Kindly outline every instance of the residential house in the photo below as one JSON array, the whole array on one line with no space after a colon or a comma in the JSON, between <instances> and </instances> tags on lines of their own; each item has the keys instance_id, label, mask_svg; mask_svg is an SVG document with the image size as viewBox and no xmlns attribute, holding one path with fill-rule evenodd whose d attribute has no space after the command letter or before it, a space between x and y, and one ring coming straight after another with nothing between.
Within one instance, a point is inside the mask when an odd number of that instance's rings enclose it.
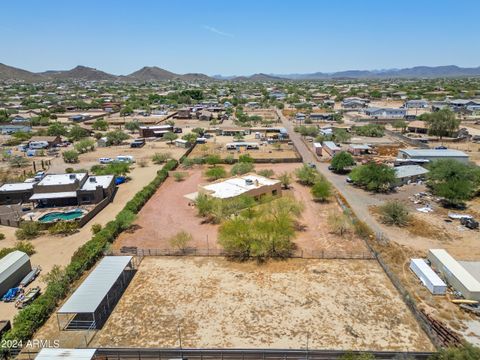
<instances>
[{"instance_id":1,"label":"residential house","mask_svg":"<svg viewBox=\"0 0 480 360\"><path fill-rule=\"evenodd\" d=\"M169 132L173 132L173 126L171 125L157 125L153 126L140 126L139 129L139 137L143 138L154 137L163 137L163 135Z\"/></svg>"},{"instance_id":2,"label":"residential house","mask_svg":"<svg viewBox=\"0 0 480 360\"><path fill-rule=\"evenodd\" d=\"M417 182L424 179L426 175L429 171L423 167L418 165L406 165L402 166L395 167L395 176L397 180L397 185L402 185L407 184L411 182Z\"/></svg>"},{"instance_id":3,"label":"residential house","mask_svg":"<svg viewBox=\"0 0 480 360\"><path fill-rule=\"evenodd\" d=\"M458 150L448 149L400 149L397 156L397 159L404 160L409 160L411 159L416 160L431 161L445 159L451 159L466 163L469 161L469 156L463 152Z\"/></svg>"},{"instance_id":4,"label":"residential house","mask_svg":"<svg viewBox=\"0 0 480 360\"><path fill-rule=\"evenodd\" d=\"M426 122L420 120L416 120L408 123L407 129L409 132L425 134L428 132L428 126Z\"/></svg>"},{"instance_id":5,"label":"residential house","mask_svg":"<svg viewBox=\"0 0 480 360\"><path fill-rule=\"evenodd\" d=\"M415 100L409 100L405 102L404 107L407 108L427 108L429 107L429 103L427 100L421 99L417 100L413 99Z\"/></svg>"},{"instance_id":6,"label":"residential house","mask_svg":"<svg viewBox=\"0 0 480 360\"><path fill-rule=\"evenodd\" d=\"M30 138L29 143L34 142L47 142L48 144L48 146L46 147L50 148L62 143L62 139L61 136L34 136Z\"/></svg>"},{"instance_id":7,"label":"residential house","mask_svg":"<svg viewBox=\"0 0 480 360\"><path fill-rule=\"evenodd\" d=\"M373 108L368 108L364 110L364 111L366 115L376 119L382 118L386 119L399 118L404 118L407 112L407 110L402 108L379 108L371 107Z\"/></svg>"}]
</instances>

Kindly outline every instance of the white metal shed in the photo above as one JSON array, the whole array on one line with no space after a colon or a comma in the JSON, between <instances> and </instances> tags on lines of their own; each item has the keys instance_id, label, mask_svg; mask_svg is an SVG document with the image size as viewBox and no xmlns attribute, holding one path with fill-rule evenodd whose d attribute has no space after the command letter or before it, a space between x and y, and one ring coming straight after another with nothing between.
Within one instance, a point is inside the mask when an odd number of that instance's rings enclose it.
<instances>
[{"instance_id":1,"label":"white metal shed","mask_svg":"<svg viewBox=\"0 0 480 360\"><path fill-rule=\"evenodd\" d=\"M442 295L446 293L447 286L435 272L431 268L423 259L411 259L410 268L421 281L426 288L434 295Z\"/></svg>"},{"instance_id":2,"label":"white metal shed","mask_svg":"<svg viewBox=\"0 0 480 360\"><path fill-rule=\"evenodd\" d=\"M1 259L0 260L0 296L7 292L11 287L17 286L20 282L31 270L31 265L29 257L26 253L17 250L8 254Z\"/></svg>"}]
</instances>

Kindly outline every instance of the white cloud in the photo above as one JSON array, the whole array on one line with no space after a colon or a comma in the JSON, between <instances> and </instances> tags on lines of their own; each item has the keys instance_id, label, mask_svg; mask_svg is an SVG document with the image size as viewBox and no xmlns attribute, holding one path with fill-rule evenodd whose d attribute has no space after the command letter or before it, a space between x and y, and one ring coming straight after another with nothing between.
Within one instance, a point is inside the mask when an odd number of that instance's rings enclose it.
<instances>
[{"instance_id":1,"label":"white cloud","mask_svg":"<svg viewBox=\"0 0 480 360\"><path fill-rule=\"evenodd\" d=\"M203 28L218 35L220 35L226 37L233 37L233 34L228 33L217 29L214 27L206 25L203 25Z\"/></svg>"}]
</instances>

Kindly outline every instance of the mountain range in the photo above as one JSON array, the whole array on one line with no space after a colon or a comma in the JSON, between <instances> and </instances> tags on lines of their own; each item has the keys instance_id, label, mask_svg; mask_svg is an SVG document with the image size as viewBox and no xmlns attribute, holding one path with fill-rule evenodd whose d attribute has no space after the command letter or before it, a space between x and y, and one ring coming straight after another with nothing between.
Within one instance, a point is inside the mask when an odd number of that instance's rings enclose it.
<instances>
[{"instance_id":1,"label":"mountain range","mask_svg":"<svg viewBox=\"0 0 480 360\"><path fill-rule=\"evenodd\" d=\"M228 76L216 75L212 77L204 74L197 73L177 74L155 66L151 67L144 67L130 74L117 76L100 70L80 65L70 70L53 70L37 73L17 68L0 63L0 81L9 80L21 80L27 82L35 82L47 80L94 80L140 82L175 80L193 81L206 80L253 81L311 80L346 79L378 79L411 78L434 78L457 77L475 77L480 76L480 67L464 68L453 65L432 67L426 66L419 66L410 68L379 70L352 70L329 73L320 72L303 74L271 74L259 73L248 76Z\"/></svg>"}]
</instances>

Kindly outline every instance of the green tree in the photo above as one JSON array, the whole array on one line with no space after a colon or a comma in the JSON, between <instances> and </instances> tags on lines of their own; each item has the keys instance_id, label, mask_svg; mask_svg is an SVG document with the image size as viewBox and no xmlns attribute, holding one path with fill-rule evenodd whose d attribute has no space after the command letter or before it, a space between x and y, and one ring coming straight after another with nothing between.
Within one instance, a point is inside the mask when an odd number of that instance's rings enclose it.
<instances>
[{"instance_id":1,"label":"green tree","mask_svg":"<svg viewBox=\"0 0 480 360\"><path fill-rule=\"evenodd\" d=\"M168 132L163 135L163 139L167 140L170 143L168 144L172 144L178 137L178 135L172 132Z\"/></svg>"},{"instance_id":2,"label":"green tree","mask_svg":"<svg viewBox=\"0 0 480 360\"><path fill-rule=\"evenodd\" d=\"M63 136L67 135L68 131L67 130L63 124L59 122L55 122L48 126L47 133L50 136Z\"/></svg>"},{"instance_id":3,"label":"green tree","mask_svg":"<svg viewBox=\"0 0 480 360\"><path fill-rule=\"evenodd\" d=\"M322 202L326 201L331 195L332 191L330 183L325 179L321 178L315 182L311 189L311 193L313 196L315 200Z\"/></svg>"},{"instance_id":4,"label":"green tree","mask_svg":"<svg viewBox=\"0 0 480 360\"><path fill-rule=\"evenodd\" d=\"M350 174L350 177L354 183L365 188L370 191L379 192L388 192L396 181L395 173L395 169L384 164L379 164L372 162L367 164L355 167Z\"/></svg>"},{"instance_id":5,"label":"green tree","mask_svg":"<svg viewBox=\"0 0 480 360\"><path fill-rule=\"evenodd\" d=\"M104 131L108 130L109 125L107 121L102 118L98 118L92 125L92 129L100 131Z\"/></svg>"},{"instance_id":6,"label":"green tree","mask_svg":"<svg viewBox=\"0 0 480 360\"><path fill-rule=\"evenodd\" d=\"M127 134L120 130L115 130L107 133L106 132L107 144L110 145L119 145L124 141L130 137Z\"/></svg>"},{"instance_id":7,"label":"green tree","mask_svg":"<svg viewBox=\"0 0 480 360\"><path fill-rule=\"evenodd\" d=\"M392 125L394 128L398 130L399 128L402 132L406 132L405 131L408 126L406 122L402 120L396 120Z\"/></svg>"},{"instance_id":8,"label":"green tree","mask_svg":"<svg viewBox=\"0 0 480 360\"><path fill-rule=\"evenodd\" d=\"M340 173L344 172L346 168L350 167L355 165L355 162L351 154L347 152L343 151L334 155L331 162L331 166L333 170Z\"/></svg>"},{"instance_id":9,"label":"green tree","mask_svg":"<svg viewBox=\"0 0 480 360\"><path fill-rule=\"evenodd\" d=\"M289 189L289 187L292 181L292 178L290 174L286 172L284 172L278 176L278 180L280 180L281 184L282 185L284 189Z\"/></svg>"},{"instance_id":10,"label":"green tree","mask_svg":"<svg viewBox=\"0 0 480 360\"><path fill-rule=\"evenodd\" d=\"M243 212L238 216L228 219L221 224L219 231L219 243L224 249L229 256L244 259L251 257L257 258L259 260L264 260L270 257L288 257L294 248L292 240L295 235L295 221L302 211L302 206L292 198L288 197L282 197L267 203Z\"/></svg>"},{"instance_id":11,"label":"green tree","mask_svg":"<svg viewBox=\"0 0 480 360\"><path fill-rule=\"evenodd\" d=\"M218 166L217 167L213 167L208 169L205 173L206 177L210 180L217 180L221 178L225 178L227 175L227 173L224 167Z\"/></svg>"},{"instance_id":12,"label":"green tree","mask_svg":"<svg viewBox=\"0 0 480 360\"><path fill-rule=\"evenodd\" d=\"M306 165L303 165L303 166L295 171L295 173L298 182L304 185L310 186L314 185L318 178L318 174L316 170Z\"/></svg>"},{"instance_id":13,"label":"green tree","mask_svg":"<svg viewBox=\"0 0 480 360\"><path fill-rule=\"evenodd\" d=\"M254 161L250 154L242 154L241 156L240 154L238 161L241 163L253 163Z\"/></svg>"},{"instance_id":14,"label":"green tree","mask_svg":"<svg viewBox=\"0 0 480 360\"><path fill-rule=\"evenodd\" d=\"M193 132L186 134L182 136L182 139L187 141L187 142L191 144L195 144L196 140L198 136L198 134Z\"/></svg>"},{"instance_id":15,"label":"green tree","mask_svg":"<svg viewBox=\"0 0 480 360\"><path fill-rule=\"evenodd\" d=\"M327 222L331 228L331 232L342 237L347 234L351 232L352 224L349 217L344 213L340 213L332 212L328 214Z\"/></svg>"},{"instance_id":16,"label":"green tree","mask_svg":"<svg viewBox=\"0 0 480 360\"><path fill-rule=\"evenodd\" d=\"M67 150L61 153L65 163L77 163L79 160L79 153L75 150Z\"/></svg>"},{"instance_id":17,"label":"green tree","mask_svg":"<svg viewBox=\"0 0 480 360\"><path fill-rule=\"evenodd\" d=\"M257 174L261 176L263 176L267 178L273 178L273 177L275 174L273 170L271 169L263 169L258 171L257 170Z\"/></svg>"},{"instance_id":18,"label":"green tree","mask_svg":"<svg viewBox=\"0 0 480 360\"><path fill-rule=\"evenodd\" d=\"M214 154L210 154L212 155L208 155L205 159L205 163L214 167L222 162L220 155Z\"/></svg>"},{"instance_id":19,"label":"green tree","mask_svg":"<svg viewBox=\"0 0 480 360\"><path fill-rule=\"evenodd\" d=\"M78 141L89 136L89 131L77 125L73 125L70 129L68 133L68 137L70 141Z\"/></svg>"},{"instance_id":20,"label":"green tree","mask_svg":"<svg viewBox=\"0 0 480 360\"><path fill-rule=\"evenodd\" d=\"M126 162L112 162L106 165L96 165L92 166L91 171L93 174L98 175L112 175L119 176L128 174L130 171L130 163Z\"/></svg>"},{"instance_id":21,"label":"green tree","mask_svg":"<svg viewBox=\"0 0 480 360\"><path fill-rule=\"evenodd\" d=\"M333 133L333 137L336 142L339 142L344 143L350 140L351 136L349 132L348 133L346 129L338 128L340 129L334 129Z\"/></svg>"},{"instance_id":22,"label":"green tree","mask_svg":"<svg viewBox=\"0 0 480 360\"><path fill-rule=\"evenodd\" d=\"M136 131L138 131L140 127L140 123L137 121L133 121L126 123L125 126L126 129L133 133Z\"/></svg>"},{"instance_id":23,"label":"green tree","mask_svg":"<svg viewBox=\"0 0 480 360\"><path fill-rule=\"evenodd\" d=\"M428 130L429 134L439 137L441 141L441 139L446 136L452 136L455 131L459 129L460 121L450 109L446 108L435 112L422 114L419 119L426 121L428 125Z\"/></svg>"},{"instance_id":24,"label":"green tree","mask_svg":"<svg viewBox=\"0 0 480 360\"><path fill-rule=\"evenodd\" d=\"M80 154L85 153L91 151L93 151L95 147L95 143L93 140L89 139L82 139L74 145L75 150L79 152Z\"/></svg>"},{"instance_id":25,"label":"green tree","mask_svg":"<svg viewBox=\"0 0 480 360\"><path fill-rule=\"evenodd\" d=\"M480 167L473 164L467 164L451 159L446 160L439 160L435 161L429 165L429 172L427 175L427 184L432 190L434 194L445 199L448 205L460 205L465 201L473 197L475 193L480 187Z\"/></svg>"}]
</instances>

